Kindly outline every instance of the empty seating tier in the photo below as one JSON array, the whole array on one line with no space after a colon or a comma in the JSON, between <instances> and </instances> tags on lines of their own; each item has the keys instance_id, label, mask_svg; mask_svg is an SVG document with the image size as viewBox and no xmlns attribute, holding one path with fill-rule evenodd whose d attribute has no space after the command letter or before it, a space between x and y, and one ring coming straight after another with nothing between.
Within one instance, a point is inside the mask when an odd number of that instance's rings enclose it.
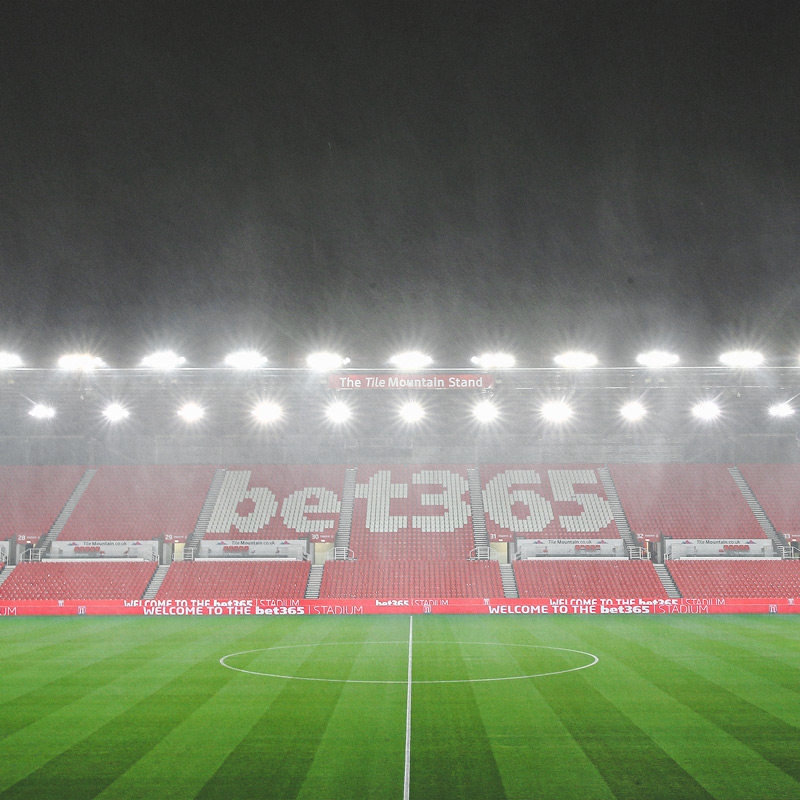
<instances>
[{"instance_id":1,"label":"empty seating tier","mask_svg":"<svg viewBox=\"0 0 800 800\"><path fill-rule=\"evenodd\" d=\"M491 541L512 541L516 538L621 538L606 495L595 466L521 465L482 465L480 469L482 481L487 530Z\"/></svg>"},{"instance_id":2,"label":"empty seating tier","mask_svg":"<svg viewBox=\"0 0 800 800\"><path fill-rule=\"evenodd\" d=\"M156 562L84 562L44 561L19 564L0 587L0 601L68 600L128 600L141 598L157 567Z\"/></svg>"},{"instance_id":3,"label":"empty seating tier","mask_svg":"<svg viewBox=\"0 0 800 800\"><path fill-rule=\"evenodd\" d=\"M682 559L666 563L682 595L688 598L761 598L800 597L800 561L717 559Z\"/></svg>"},{"instance_id":4,"label":"empty seating tier","mask_svg":"<svg viewBox=\"0 0 800 800\"><path fill-rule=\"evenodd\" d=\"M78 466L1 466L0 471L0 539L7 539L19 533L30 540L37 540L50 529L85 472L85 468Z\"/></svg>"},{"instance_id":5,"label":"empty seating tier","mask_svg":"<svg viewBox=\"0 0 800 800\"><path fill-rule=\"evenodd\" d=\"M667 594L652 564L647 561L608 560L603 561L571 559L547 561L543 560L519 561L513 563L520 597L605 598L666 598Z\"/></svg>"},{"instance_id":6,"label":"empty seating tier","mask_svg":"<svg viewBox=\"0 0 800 800\"><path fill-rule=\"evenodd\" d=\"M741 472L767 516L777 531L793 539L800 539L800 464L770 465L748 465L738 465Z\"/></svg>"},{"instance_id":7,"label":"empty seating tier","mask_svg":"<svg viewBox=\"0 0 800 800\"><path fill-rule=\"evenodd\" d=\"M172 564L156 596L158 600L171 599L185 600L198 599L217 599L302 598L308 578L310 567L309 562L294 561L278 562L237 561L233 562L207 561L177 562Z\"/></svg>"},{"instance_id":8,"label":"empty seating tier","mask_svg":"<svg viewBox=\"0 0 800 800\"><path fill-rule=\"evenodd\" d=\"M358 468L350 546L359 560L393 559L440 559L467 558L475 546L472 526L467 467L450 465L398 466L371 466Z\"/></svg>"},{"instance_id":9,"label":"empty seating tier","mask_svg":"<svg viewBox=\"0 0 800 800\"><path fill-rule=\"evenodd\" d=\"M341 466L323 466L261 465L263 466L228 467L206 531L204 539L249 539L262 540L307 539L332 542L338 526L345 467Z\"/></svg>"},{"instance_id":10,"label":"empty seating tier","mask_svg":"<svg viewBox=\"0 0 800 800\"><path fill-rule=\"evenodd\" d=\"M637 534L661 534L668 538L711 539L762 539L766 537L725 466L720 464L638 464L634 465L611 465L610 470L631 529Z\"/></svg>"},{"instance_id":11,"label":"empty seating tier","mask_svg":"<svg viewBox=\"0 0 800 800\"><path fill-rule=\"evenodd\" d=\"M389 599L438 598L503 597L502 583L498 563L493 561L438 560L434 561L405 561L401 562L381 561L330 561L325 566L319 598L384 598Z\"/></svg>"},{"instance_id":12,"label":"empty seating tier","mask_svg":"<svg viewBox=\"0 0 800 800\"><path fill-rule=\"evenodd\" d=\"M100 466L59 536L59 540L91 541L152 539L171 534L177 540L184 539L193 531L214 475L215 468L206 466L126 466Z\"/></svg>"}]
</instances>

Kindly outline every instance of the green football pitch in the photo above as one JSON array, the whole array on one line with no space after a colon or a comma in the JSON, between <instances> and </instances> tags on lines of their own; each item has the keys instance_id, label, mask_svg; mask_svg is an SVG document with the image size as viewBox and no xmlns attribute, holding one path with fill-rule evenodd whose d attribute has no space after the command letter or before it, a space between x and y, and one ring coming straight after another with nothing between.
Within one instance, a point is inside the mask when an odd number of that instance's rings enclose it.
<instances>
[{"instance_id":1,"label":"green football pitch","mask_svg":"<svg viewBox=\"0 0 800 800\"><path fill-rule=\"evenodd\" d=\"M288 798L475 799L736 798L768 800L800 798L800 626L793 616L520 617L419 615L407 616L280 618L25 617L0 619L0 798Z\"/></svg>"}]
</instances>

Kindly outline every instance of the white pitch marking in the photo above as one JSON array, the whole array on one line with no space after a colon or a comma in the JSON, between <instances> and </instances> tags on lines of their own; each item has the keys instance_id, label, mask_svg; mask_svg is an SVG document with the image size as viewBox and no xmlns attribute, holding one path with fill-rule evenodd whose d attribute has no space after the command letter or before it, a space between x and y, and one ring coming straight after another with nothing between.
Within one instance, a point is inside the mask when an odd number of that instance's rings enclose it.
<instances>
[{"instance_id":1,"label":"white pitch marking","mask_svg":"<svg viewBox=\"0 0 800 800\"><path fill-rule=\"evenodd\" d=\"M412 678L413 626L413 615L409 615L410 625L409 629L408 672L407 678L408 684L407 697L406 720L405 755L404 786L404 800L409 800L410 788L410 768L411 724L412 690L413 683Z\"/></svg>"},{"instance_id":2,"label":"white pitch marking","mask_svg":"<svg viewBox=\"0 0 800 800\"><path fill-rule=\"evenodd\" d=\"M236 656L259 652L306 647L335 646L374 644L406 644L406 640L398 641L326 642L313 644L286 645L269 648L262 648L228 654L218 660L221 665L231 670L254 675L284 679L323 682L366 684L406 684L407 680L362 680L307 677L268 673L248 670L229 665L225 660ZM443 684L489 682L520 680L564 674L592 667L599 662L599 658L594 654L584 651L557 647L497 642L483 642L425 641L424 644L490 645L509 647L523 647L537 649L548 649L581 654L593 659L590 663L573 668L551 672L526 675L491 678L444 680L433 680L411 681L416 684Z\"/></svg>"}]
</instances>

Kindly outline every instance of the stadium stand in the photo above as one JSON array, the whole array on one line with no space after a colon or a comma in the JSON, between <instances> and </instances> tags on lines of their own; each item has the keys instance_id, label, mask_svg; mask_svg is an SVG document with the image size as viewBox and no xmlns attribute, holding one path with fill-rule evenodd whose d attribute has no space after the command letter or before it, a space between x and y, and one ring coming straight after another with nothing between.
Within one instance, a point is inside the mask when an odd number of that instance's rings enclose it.
<instances>
[{"instance_id":1,"label":"stadium stand","mask_svg":"<svg viewBox=\"0 0 800 800\"><path fill-rule=\"evenodd\" d=\"M59 541L69 540L88 541L154 539L166 534L174 536L176 540L185 539L193 530L215 471L212 466L127 466L101 466L58 537Z\"/></svg>"},{"instance_id":2,"label":"stadium stand","mask_svg":"<svg viewBox=\"0 0 800 800\"><path fill-rule=\"evenodd\" d=\"M171 566L156 596L158 600L173 599L185 600L214 598L219 599L302 598L311 565L306 561L289 561L283 562L247 560L230 562L216 561L175 562Z\"/></svg>"},{"instance_id":3,"label":"stadium stand","mask_svg":"<svg viewBox=\"0 0 800 800\"><path fill-rule=\"evenodd\" d=\"M204 539L249 539L264 540L324 538L332 540L337 531L345 467L335 466L262 465L231 467L226 471L220 491L208 524Z\"/></svg>"},{"instance_id":4,"label":"stadium stand","mask_svg":"<svg viewBox=\"0 0 800 800\"><path fill-rule=\"evenodd\" d=\"M683 596L690 598L800 597L800 560L682 559L665 562Z\"/></svg>"},{"instance_id":5,"label":"stadium stand","mask_svg":"<svg viewBox=\"0 0 800 800\"><path fill-rule=\"evenodd\" d=\"M472 528L467 467L451 465L426 465L417 467L401 465L359 467L354 504L350 546L359 560L392 559L467 559L475 546Z\"/></svg>"},{"instance_id":6,"label":"stadium stand","mask_svg":"<svg viewBox=\"0 0 800 800\"><path fill-rule=\"evenodd\" d=\"M652 564L647 561L573 559L555 560L531 560L513 562L520 597L604 598L645 597L664 598L668 596Z\"/></svg>"},{"instance_id":7,"label":"stadium stand","mask_svg":"<svg viewBox=\"0 0 800 800\"><path fill-rule=\"evenodd\" d=\"M8 539L18 534L37 540L50 529L86 469L80 466L0 466L0 539Z\"/></svg>"},{"instance_id":8,"label":"stadium stand","mask_svg":"<svg viewBox=\"0 0 800 800\"><path fill-rule=\"evenodd\" d=\"M777 531L792 539L800 539L800 465L794 464L771 465L763 464L739 464L739 469L771 522Z\"/></svg>"},{"instance_id":9,"label":"stadium stand","mask_svg":"<svg viewBox=\"0 0 800 800\"><path fill-rule=\"evenodd\" d=\"M91 562L42 561L21 563L11 573L8 578L0 587L0 600L7 601L31 600L124 600L141 598L157 567L156 562L135 561Z\"/></svg>"},{"instance_id":10,"label":"stadium stand","mask_svg":"<svg viewBox=\"0 0 800 800\"><path fill-rule=\"evenodd\" d=\"M483 485L483 497L490 540L510 541L516 538L621 538L595 465L538 465L482 465L480 469Z\"/></svg>"},{"instance_id":11,"label":"stadium stand","mask_svg":"<svg viewBox=\"0 0 800 800\"><path fill-rule=\"evenodd\" d=\"M383 598L390 599L417 598L504 597L499 567L496 561L438 560L393 561L376 560L372 561L330 561L324 567L320 598Z\"/></svg>"},{"instance_id":12,"label":"stadium stand","mask_svg":"<svg viewBox=\"0 0 800 800\"><path fill-rule=\"evenodd\" d=\"M767 538L725 466L721 464L638 464L609 466L619 496L632 530L637 534L657 532L668 538L711 539L762 539Z\"/></svg>"}]
</instances>

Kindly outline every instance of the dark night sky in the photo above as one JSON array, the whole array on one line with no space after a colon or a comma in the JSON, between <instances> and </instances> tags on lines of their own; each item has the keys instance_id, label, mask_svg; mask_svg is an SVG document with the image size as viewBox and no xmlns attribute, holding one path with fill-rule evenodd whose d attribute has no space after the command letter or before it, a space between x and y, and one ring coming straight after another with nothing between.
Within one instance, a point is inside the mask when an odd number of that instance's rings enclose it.
<instances>
[{"instance_id":1,"label":"dark night sky","mask_svg":"<svg viewBox=\"0 0 800 800\"><path fill-rule=\"evenodd\" d=\"M794 355L800 347L798 268L800 253L800 17L793 3L591 1L496 4L484 2L51 2L11 0L3 4L0 83L3 134L0 155L0 347L19 348L28 361L48 366L66 347L91 346L115 366L133 365L154 346L172 345L197 364L215 364L234 344L257 343L277 365L290 365L313 346L332 345L351 355L355 366L378 366L398 347L419 346L443 363L466 365L468 357L488 346L510 348L523 366L545 363L566 344L592 348L606 364L630 363L641 348L667 343L691 362L712 360L727 344L756 343L771 357Z\"/></svg>"}]
</instances>

